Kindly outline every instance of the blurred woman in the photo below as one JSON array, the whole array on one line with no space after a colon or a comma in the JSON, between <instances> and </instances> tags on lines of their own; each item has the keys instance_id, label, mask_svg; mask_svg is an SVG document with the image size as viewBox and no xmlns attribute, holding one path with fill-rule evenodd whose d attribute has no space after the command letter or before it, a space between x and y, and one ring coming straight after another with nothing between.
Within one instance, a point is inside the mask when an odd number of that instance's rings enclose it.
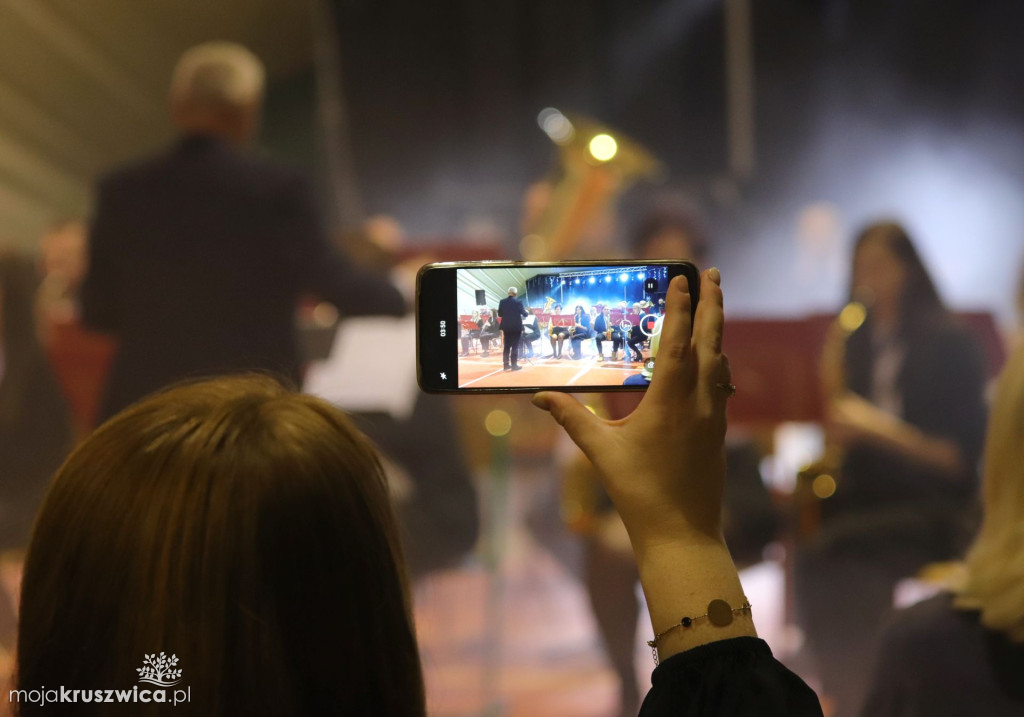
<instances>
[{"instance_id":1,"label":"blurred woman","mask_svg":"<svg viewBox=\"0 0 1024 717\"><path fill-rule=\"evenodd\" d=\"M951 589L897 614L884 632L871 686L862 713L863 717L1007 717L1024 714L1024 571L1024 347L1019 347L1010 359L998 383L986 442L983 488L984 522Z\"/></svg>"},{"instance_id":2,"label":"blurred woman","mask_svg":"<svg viewBox=\"0 0 1024 717\"><path fill-rule=\"evenodd\" d=\"M18 566L21 552L27 544L32 523L50 476L60 463L71 444L70 418L65 401L38 340L35 304L38 281L34 264L27 259L8 253L0 255L0 561ZM0 645L11 645L14 631L13 600L0 582Z\"/></svg>"},{"instance_id":3,"label":"blurred woman","mask_svg":"<svg viewBox=\"0 0 1024 717\"><path fill-rule=\"evenodd\" d=\"M879 618L892 603L896 581L914 575L924 564L957 556L969 532L970 510L977 488L976 469L984 434L983 363L976 342L949 314L907 232L897 223L885 222L869 226L856 239L850 297L866 306L866 319L846 339L833 340L824 380L830 397L828 439L843 452L836 492L822 504L823 526L798 555L796 582L798 608L827 693L837 700L840 715L856 714L875 649Z\"/></svg>"}]
</instances>

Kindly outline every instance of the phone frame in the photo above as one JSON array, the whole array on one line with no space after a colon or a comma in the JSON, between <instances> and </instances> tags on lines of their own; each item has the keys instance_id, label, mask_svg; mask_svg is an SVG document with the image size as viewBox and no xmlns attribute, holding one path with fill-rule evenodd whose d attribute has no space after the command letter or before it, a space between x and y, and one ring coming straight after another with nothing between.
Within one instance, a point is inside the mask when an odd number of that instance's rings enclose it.
<instances>
[{"instance_id":1,"label":"phone frame","mask_svg":"<svg viewBox=\"0 0 1024 717\"><path fill-rule=\"evenodd\" d=\"M687 275L691 304L691 318L695 315L700 289L700 271L692 262L675 259L632 259L627 260L578 260L558 262L537 262L492 260L465 262L441 262L427 264L421 267L417 275L415 296L417 381L421 389L427 393L450 394L509 394L532 393L542 390L557 390L567 392L633 392L646 390L646 387L616 385L586 386L530 386L467 388L458 388L458 348L459 344L458 315L454 310L456 303L456 269L524 269L557 267L561 268L669 266L669 281L677 275ZM433 381L425 379L428 372L432 375L454 375L455 386L438 385L440 378ZM451 330L440 336L438 331L449 326ZM431 327L429 337L427 333L427 324ZM678 272L671 272L677 266Z\"/></svg>"}]
</instances>

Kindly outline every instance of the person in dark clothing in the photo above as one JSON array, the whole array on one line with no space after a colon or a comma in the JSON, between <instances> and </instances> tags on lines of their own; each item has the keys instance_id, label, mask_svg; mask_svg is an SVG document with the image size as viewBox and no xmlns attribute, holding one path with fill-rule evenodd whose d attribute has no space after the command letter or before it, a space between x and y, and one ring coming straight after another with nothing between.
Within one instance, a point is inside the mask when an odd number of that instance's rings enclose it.
<instances>
[{"instance_id":1,"label":"person in dark clothing","mask_svg":"<svg viewBox=\"0 0 1024 717\"><path fill-rule=\"evenodd\" d=\"M1018 348L1008 361L995 389L983 464L983 522L963 564L947 580L947 591L892 616L882 633L870 686L861 713L862 717L1009 717L1024 714L1024 588L1024 542L1021 538L1021 527L1024 523L1024 348Z\"/></svg>"},{"instance_id":2,"label":"person in dark clothing","mask_svg":"<svg viewBox=\"0 0 1024 717\"><path fill-rule=\"evenodd\" d=\"M235 376L178 386L134 404L91 434L61 467L41 511L26 561L15 688L30 690L39 685L111 685L137 669L138 655L164 644L203 678L190 682L190 704L203 715L375 715L422 717L426 711L421 665L415 639L404 560L385 480L374 448L335 407L317 398L290 393L265 376ZM720 527L727 392L717 386L732 379L720 350L723 316L718 270L708 270L692 332L686 279L678 276L669 288L663 342L681 349L666 352L638 409L623 421L603 422L567 394L537 394L535 404L549 411L593 460L630 531L661 660L640 716L759 717L822 717L814 692L775 659L756 631ZM27 702L18 706L25 717L50 710ZM631 479L637 464L644 464L644 482Z\"/></svg>"},{"instance_id":3,"label":"person in dark clothing","mask_svg":"<svg viewBox=\"0 0 1024 717\"><path fill-rule=\"evenodd\" d=\"M891 607L894 584L931 562L950 559L961 553L968 535L977 485L976 469L984 436L983 363L975 340L949 315L908 235L899 225L887 222L870 225L859 237L854 250L851 298L867 302L866 320L846 338L834 333L825 354L823 380L830 403L827 432L830 444L843 450L835 494L822 505L822 526L797 552L795 583L798 613L826 692L836 701L839 716L856 715L866 686L884 612Z\"/></svg>"},{"instance_id":4,"label":"person in dark clothing","mask_svg":"<svg viewBox=\"0 0 1024 717\"><path fill-rule=\"evenodd\" d=\"M572 348L572 358L575 360L582 358L581 343L585 340L591 338L591 324L590 317L581 305L576 305L574 313L574 324L570 333L570 337Z\"/></svg>"},{"instance_id":5,"label":"person in dark clothing","mask_svg":"<svg viewBox=\"0 0 1024 717\"><path fill-rule=\"evenodd\" d=\"M489 312L481 328L479 338L481 345L481 357L489 357L489 352L490 342L497 339L500 335L500 328L497 319L497 309L495 308Z\"/></svg>"},{"instance_id":6,"label":"person in dark clothing","mask_svg":"<svg viewBox=\"0 0 1024 717\"><path fill-rule=\"evenodd\" d=\"M618 326L614 326L610 318L610 310L605 308L596 316L593 326L599 361L603 361L603 342L610 340L612 344L611 360L617 360L617 354L621 345L623 344L622 332Z\"/></svg>"},{"instance_id":7,"label":"person in dark clothing","mask_svg":"<svg viewBox=\"0 0 1024 717\"><path fill-rule=\"evenodd\" d=\"M66 401L37 337L37 323L34 311L38 280L33 262L26 258L7 252L0 254L0 559L18 561L28 541L35 515L51 476L64 458L72 443L71 417ZM13 598L0 585L0 647L9 649L14 643L15 623Z\"/></svg>"},{"instance_id":8,"label":"person in dark clothing","mask_svg":"<svg viewBox=\"0 0 1024 717\"><path fill-rule=\"evenodd\" d=\"M503 335L503 367L505 371L517 371L522 369L518 365L519 348L523 332L523 319L529 315L522 303L517 297L518 291L516 287L509 287L508 296L499 302L497 313L501 320L500 329Z\"/></svg>"},{"instance_id":9,"label":"person in dark clothing","mask_svg":"<svg viewBox=\"0 0 1024 717\"><path fill-rule=\"evenodd\" d=\"M346 316L373 314L403 315L406 301L387 281L354 269L330 247L311 188L301 175L243 151L256 130L261 99L263 70L258 60L241 46L211 42L186 52L173 76L170 100L173 119L182 136L170 150L107 175L100 183L90 235L89 269L81 291L83 323L89 328L114 335L119 343L100 412L104 418L144 395L182 378L259 369L278 373L298 382L302 364L294 323L297 300L307 291L331 302Z\"/></svg>"}]
</instances>

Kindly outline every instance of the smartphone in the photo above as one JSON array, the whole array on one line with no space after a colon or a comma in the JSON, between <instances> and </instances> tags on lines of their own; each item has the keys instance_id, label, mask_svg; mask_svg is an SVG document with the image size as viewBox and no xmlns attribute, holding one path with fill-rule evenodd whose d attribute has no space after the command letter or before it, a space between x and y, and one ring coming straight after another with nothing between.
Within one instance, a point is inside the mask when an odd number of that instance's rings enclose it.
<instances>
[{"instance_id":1,"label":"smartphone","mask_svg":"<svg viewBox=\"0 0 1024 717\"><path fill-rule=\"evenodd\" d=\"M416 295L418 381L424 391L442 393L524 393L547 389L584 392L646 389L653 375L668 284L677 275L686 275L694 313L699 295L699 270L691 262L667 260L539 263L494 261L427 264L418 273Z\"/></svg>"}]
</instances>

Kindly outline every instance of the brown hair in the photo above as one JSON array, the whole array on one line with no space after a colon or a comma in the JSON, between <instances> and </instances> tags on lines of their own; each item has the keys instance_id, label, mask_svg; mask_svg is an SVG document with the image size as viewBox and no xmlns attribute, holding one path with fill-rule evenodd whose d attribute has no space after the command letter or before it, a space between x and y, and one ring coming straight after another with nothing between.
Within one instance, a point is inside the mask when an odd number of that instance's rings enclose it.
<instances>
[{"instance_id":1,"label":"brown hair","mask_svg":"<svg viewBox=\"0 0 1024 717\"><path fill-rule=\"evenodd\" d=\"M146 655L162 652L177 655L193 711L206 715L248 714L299 715L424 715L424 692L400 545L383 473L374 449L337 409L316 398L292 393L270 378L249 375L177 386L133 405L107 422L74 451L55 477L36 524L25 567L17 667L18 688L28 690L61 685L68 689L131 688ZM82 714L108 714L105 705L79 705ZM19 714L32 714L40 708L23 703ZM133 714L150 714L146 705L138 704Z\"/></svg>"},{"instance_id":2,"label":"brown hair","mask_svg":"<svg viewBox=\"0 0 1024 717\"><path fill-rule=\"evenodd\" d=\"M902 225L893 221L881 221L866 226L857 237L853 251L854 259L865 244L875 241L882 242L903 266L907 276L900 303L900 321L898 329L901 336L907 336L928 323L947 321L951 318L923 261L908 233ZM855 300L852 273L851 271L850 301Z\"/></svg>"}]
</instances>

